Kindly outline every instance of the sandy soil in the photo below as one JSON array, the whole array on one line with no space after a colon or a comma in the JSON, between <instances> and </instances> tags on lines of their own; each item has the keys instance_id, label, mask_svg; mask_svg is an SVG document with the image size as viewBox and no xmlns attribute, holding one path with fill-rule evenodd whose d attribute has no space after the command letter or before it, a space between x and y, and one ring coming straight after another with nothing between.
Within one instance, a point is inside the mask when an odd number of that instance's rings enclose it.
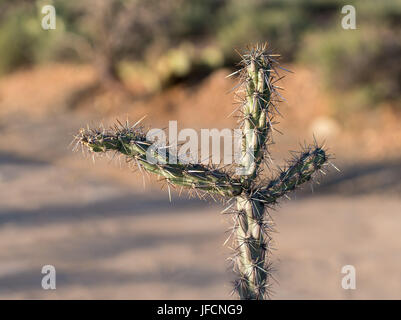
<instances>
[{"instance_id":1,"label":"sandy soil","mask_svg":"<svg viewBox=\"0 0 401 320\"><path fill-rule=\"evenodd\" d=\"M105 113L96 112L99 105L73 112L67 110L56 90L63 82L54 77L45 96L38 94L34 100L12 98L19 92L16 88L35 82L17 74L0 83L0 173L0 298L13 299L21 298L100 299L108 298L149 299L229 299L233 277L226 259L231 253L229 247L223 245L230 223L229 217L221 215L222 205L173 195L173 202L169 202L167 193L153 180L147 182L144 189L141 174L131 172L123 163L120 168L118 160L96 159L96 163L79 153L72 153L69 145L75 132L85 123L111 119L117 114L127 114L134 119L151 107L148 124L164 125L170 119L179 119L182 126L200 127L211 122L217 127L233 126L235 120L220 116L230 114L231 97L218 94L231 86L220 71L205 80L201 86L189 88L173 88L161 96L128 103ZM401 197L401 162L398 154L383 144L379 147L360 143L359 135L331 128L327 142L336 154L341 173L331 172L311 194L309 187L293 196L291 201L284 201L278 211L273 214L278 232L274 236L277 250L272 258L276 269L275 299L401 299L401 293ZM295 148L301 137L308 138L314 120L328 115L329 99L316 90L307 97L290 97L283 114L291 114L283 120L280 130L287 133L283 136L277 135L276 158L279 164L289 149ZM57 273L57 290L46 291L41 288L41 267L47 264L55 265ZM357 273L357 290L344 290L341 286L343 265L354 265ZM87 71L78 68L73 71L62 65L61 78L74 73L80 80L67 82L65 92L82 83L91 82ZM371 143L379 139L375 127L363 128L360 132L370 132ZM291 112L291 104L296 98L305 112ZM293 80L292 84L287 82L287 89L290 93L302 80ZM390 116L381 115L389 118L385 126L393 129L397 126ZM33 103L46 109L30 112ZM30 71L29 75L41 80L44 76ZM193 118L193 108L200 110L200 105L206 106ZM399 133L395 129L388 139L396 139ZM303 78L311 76L300 72Z\"/></svg>"}]
</instances>

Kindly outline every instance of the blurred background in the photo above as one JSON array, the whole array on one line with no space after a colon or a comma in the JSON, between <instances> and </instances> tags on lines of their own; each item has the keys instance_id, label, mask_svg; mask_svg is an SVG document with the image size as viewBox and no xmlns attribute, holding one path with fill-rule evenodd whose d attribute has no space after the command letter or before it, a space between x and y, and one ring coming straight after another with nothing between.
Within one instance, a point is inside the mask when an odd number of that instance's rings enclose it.
<instances>
[{"instance_id":1,"label":"blurred background","mask_svg":"<svg viewBox=\"0 0 401 320\"><path fill-rule=\"evenodd\" d=\"M281 65L291 70L281 82L286 100L280 106L281 117L271 154L278 165L303 142L323 141L336 158L332 161L342 172L331 170L311 192L309 185L286 201L273 214L278 232L274 235L276 250L272 258L276 269L275 299L401 299L401 62L401 1L282 0L278 1L242 0L103 0L62 1L0 0L0 298L111 299L230 299L232 275L227 259L231 249L223 244L232 220L220 213L223 208L220 204L191 199L173 192L172 203L156 181L131 170L122 159L95 159L72 151L73 136L82 126L111 125L118 119L134 122L146 115L145 125L166 128L169 120L178 120L178 128L236 128L236 117L228 117L233 109L234 94L229 92L237 80L225 77L235 70L239 57L235 51L258 41L268 41L275 52L282 54ZM57 290L41 289L42 265L54 265L57 273ZM356 10L356 30L344 30L341 25L343 5L352 4ZM356 290L343 290L341 269L345 264L356 267ZM56 30L44 30L42 7L50 4L56 8Z\"/></svg>"}]
</instances>

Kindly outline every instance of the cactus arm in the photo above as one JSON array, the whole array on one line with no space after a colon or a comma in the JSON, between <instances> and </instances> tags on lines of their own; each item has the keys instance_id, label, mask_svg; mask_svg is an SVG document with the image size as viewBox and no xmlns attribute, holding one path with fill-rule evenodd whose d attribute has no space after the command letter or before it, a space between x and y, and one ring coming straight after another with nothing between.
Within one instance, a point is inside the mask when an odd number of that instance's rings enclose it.
<instances>
[{"instance_id":1,"label":"cactus arm","mask_svg":"<svg viewBox=\"0 0 401 320\"><path fill-rule=\"evenodd\" d=\"M279 198L292 191L302 184L310 180L315 172L321 169L324 164L327 163L328 159L326 152L320 147L313 148L315 149L310 148L301 154L299 158L293 160L291 165L287 169L283 170L279 176L268 183L266 187L261 188L255 192L255 197L258 199L268 205L276 203Z\"/></svg>"},{"instance_id":2,"label":"cactus arm","mask_svg":"<svg viewBox=\"0 0 401 320\"><path fill-rule=\"evenodd\" d=\"M138 130L130 128L124 128L120 130L115 129L111 130L89 130L81 129L77 137L79 143L86 146L91 151L97 153L104 153L110 151L115 151L125 155L129 159L133 159L137 161L140 166L149 172L162 176L171 184L199 190L227 197L238 195L243 191L239 180L233 179L227 174L218 170L213 170L201 164L192 164L184 163L170 164L166 162L169 157L168 150L163 155L158 149L154 149L149 150L153 143L146 140L146 136ZM148 150L150 151L153 159L159 161L149 161L147 155Z\"/></svg>"}]
</instances>

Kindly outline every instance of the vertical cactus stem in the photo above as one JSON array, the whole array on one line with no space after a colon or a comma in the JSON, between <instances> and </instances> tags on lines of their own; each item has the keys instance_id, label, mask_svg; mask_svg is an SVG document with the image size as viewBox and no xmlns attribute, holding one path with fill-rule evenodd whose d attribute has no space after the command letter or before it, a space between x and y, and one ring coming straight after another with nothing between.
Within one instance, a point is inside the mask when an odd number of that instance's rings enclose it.
<instances>
[{"instance_id":1,"label":"vertical cactus stem","mask_svg":"<svg viewBox=\"0 0 401 320\"><path fill-rule=\"evenodd\" d=\"M263 228L264 205L260 202L251 200L248 196L237 196L238 221L237 234L237 247L238 251L236 268L240 276L236 286L241 299L263 299L267 282L267 271L265 265L266 246L265 235Z\"/></svg>"},{"instance_id":2,"label":"vertical cactus stem","mask_svg":"<svg viewBox=\"0 0 401 320\"><path fill-rule=\"evenodd\" d=\"M245 185L249 185L256 177L258 168L263 158L263 151L269 136L270 126L270 121L267 121L271 110L269 110L271 103L270 99L271 95L270 88L272 63L267 54L265 46L257 46L250 52L248 60L243 61L246 66L243 77L245 80L246 94L242 112L244 116L243 124L242 159L241 166L246 169L247 174L242 177L242 181Z\"/></svg>"},{"instance_id":3,"label":"vertical cactus stem","mask_svg":"<svg viewBox=\"0 0 401 320\"><path fill-rule=\"evenodd\" d=\"M258 169L263 159L270 132L269 109L271 105L271 95L270 88L272 63L268 56L266 46L257 46L251 50L244 62L246 66L245 70L247 74L243 75L246 95L242 111L244 116L242 130L242 151L241 165L246 174L240 178L246 193L237 196L238 224L236 231L236 246L238 250L235 269L239 275L236 287L241 299L263 299L265 294L265 288L268 282L267 261L266 251L267 245L262 221L265 209L263 202L252 199L249 193L258 174Z\"/></svg>"}]
</instances>

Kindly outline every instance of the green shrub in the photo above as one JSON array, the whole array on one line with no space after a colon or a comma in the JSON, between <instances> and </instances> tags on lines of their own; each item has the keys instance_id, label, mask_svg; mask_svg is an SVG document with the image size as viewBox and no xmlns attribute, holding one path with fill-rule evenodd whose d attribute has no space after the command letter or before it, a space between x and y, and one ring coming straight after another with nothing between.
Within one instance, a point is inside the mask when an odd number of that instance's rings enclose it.
<instances>
[{"instance_id":1,"label":"green shrub","mask_svg":"<svg viewBox=\"0 0 401 320\"><path fill-rule=\"evenodd\" d=\"M338 92L346 93L346 99L340 99L338 106L349 109L361 108L377 106L384 101L393 101L395 106L401 99L401 65L399 61L401 54L401 0L392 1L358 1L353 4L356 10L356 30L345 30L341 28L341 20L343 16L338 12L337 16L328 27L309 31L305 36L300 50L297 55L298 61L313 65L322 71L326 84Z\"/></svg>"},{"instance_id":2,"label":"green shrub","mask_svg":"<svg viewBox=\"0 0 401 320\"><path fill-rule=\"evenodd\" d=\"M353 91L361 98L354 101L362 104L358 107L372 106L384 100L398 100L401 96L401 65L399 61L401 54L401 39L400 34L389 29L365 25L356 30L330 29L332 30L314 32L305 37L304 45L298 56L299 60L318 67L324 74L326 83L337 90L348 91Z\"/></svg>"},{"instance_id":3,"label":"green shrub","mask_svg":"<svg viewBox=\"0 0 401 320\"><path fill-rule=\"evenodd\" d=\"M28 12L19 9L5 17L0 26L0 73L6 73L18 67L32 63L34 60L35 37L29 27L31 16Z\"/></svg>"},{"instance_id":4,"label":"green shrub","mask_svg":"<svg viewBox=\"0 0 401 320\"><path fill-rule=\"evenodd\" d=\"M320 27L328 21L327 17L333 16L339 9L342 1L302 1L280 0L266 1L252 0L248 1L232 0L220 13L217 34L218 43L221 44L230 61L235 60L236 57L232 55L232 48L242 46L250 41L261 41L266 39L275 44L275 48L284 54L287 61L291 61L299 47L300 40L304 32L318 26Z\"/></svg>"},{"instance_id":5,"label":"green shrub","mask_svg":"<svg viewBox=\"0 0 401 320\"><path fill-rule=\"evenodd\" d=\"M62 18L57 17L57 30L43 30L41 26L41 17L39 8L35 6L34 2L13 7L3 14L2 21L0 24L0 74L10 72L20 67L28 66L41 61L47 61L52 58L52 49L57 46L56 41L61 35L63 28Z\"/></svg>"}]
</instances>

